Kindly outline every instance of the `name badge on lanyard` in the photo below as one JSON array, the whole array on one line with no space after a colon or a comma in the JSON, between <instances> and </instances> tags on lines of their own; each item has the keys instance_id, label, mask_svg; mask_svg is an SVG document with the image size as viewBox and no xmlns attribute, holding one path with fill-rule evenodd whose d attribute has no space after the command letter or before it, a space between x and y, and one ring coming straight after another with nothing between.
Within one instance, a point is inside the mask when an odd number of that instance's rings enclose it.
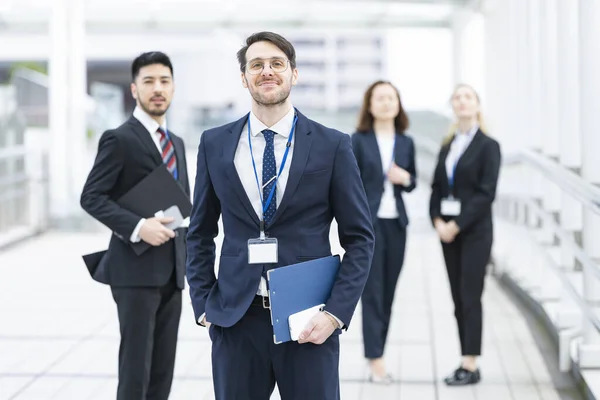
<instances>
[{"instance_id":1,"label":"name badge on lanyard","mask_svg":"<svg viewBox=\"0 0 600 400\"><path fill-rule=\"evenodd\" d=\"M278 179L283 171L286 163L297 120L297 116L295 116L286 146L286 148L278 174L263 186L260 185L255 162L253 155L251 135L250 116L248 116L247 131L251 157L255 176L262 207L262 212L260 220L260 234L259 238L251 239L248 240L248 264L278 263L278 242L276 238L268 238L265 234L265 225L264 214L269 207L272 201L276 201L274 194ZM263 188L274 179L275 181L267 199L263 199Z\"/></svg>"},{"instance_id":2,"label":"name badge on lanyard","mask_svg":"<svg viewBox=\"0 0 600 400\"><path fill-rule=\"evenodd\" d=\"M452 175L448 178L448 182L450 195L446 198L441 199L441 207L440 211L443 216L452 216L452 217L460 215L461 211L461 200L454 198L453 194L454 180L458 161L456 161L452 171Z\"/></svg>"}]
</instances>

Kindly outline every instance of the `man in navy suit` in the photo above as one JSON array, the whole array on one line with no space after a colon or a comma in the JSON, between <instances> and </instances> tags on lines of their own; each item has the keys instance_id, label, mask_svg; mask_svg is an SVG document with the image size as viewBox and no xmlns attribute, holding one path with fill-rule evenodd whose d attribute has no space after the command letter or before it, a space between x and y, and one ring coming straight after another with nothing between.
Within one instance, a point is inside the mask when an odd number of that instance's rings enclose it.
<instances>
[{"instance_id":1,"label":"man in navy suit","mask_svg":"<svg viewBox=\"0 0 600 400\"><path fill-rule=\"evenodd\" d=\"M272 32L261 32L248 37L245 45L238 53L242 83L252 97L252 111L238 121L204 132L199 145L193 207L187 239L188 258L186 271L196 322L208 327L212 343L213 380L216 400L269 399L276 383L283 400L339 399L339 333L348 327L368 276L374 245L374 236L369 209L349 136L308 119L292 106L289 95L298 78L294 46L284 38ZM265 275L271 269L331 255L329 239L330 227L333 217L338 222L340 242L345 252L331 295L324 309L309 322L297 341L274 345ZM224 234L217 279L215 275L215 238L218 233L218 220L222 216ZM274 261L265 263L250 263L249 248ZM276 241L279 254L272 254L272 248L255 248L263 237L265 243Z\"/></svg>"}]
</instances>

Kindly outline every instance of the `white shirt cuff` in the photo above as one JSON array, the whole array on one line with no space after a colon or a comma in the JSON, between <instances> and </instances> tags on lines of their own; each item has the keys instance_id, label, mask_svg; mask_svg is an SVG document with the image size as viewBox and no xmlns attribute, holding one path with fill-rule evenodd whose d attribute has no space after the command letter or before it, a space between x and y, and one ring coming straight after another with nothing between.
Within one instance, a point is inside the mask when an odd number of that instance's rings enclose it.
<instances>
[{"instance_id":1,"label":"white shirt cuff","mask_svg":"<svg viewBox=\"0 0 600 400\"><path fill-rule=\"evenodd\" d=\"M202 325L200 326L205 326L203 322L205 315L205 313L203 313L198 319L198 324Z\"/></svg>"},{"instance_id":2,"label":"white shirt cuff","mask_svg":"<svg viewBox=\"0 0 600 400\"><path fill-rule=\"evenodd\" d=\"M330 315L335 319L338 324L338 328L341 329L342 329L344 325L342 321L334 315L332 314L327 311L325 311L326 313Z\"/></svg>"},{"instance_id":3,"label":"white shirt cuff","mask_svg":"<svg viewBox=\"0 0 600 400\"><path fill-rule=\"evenodd\" d=\"M133 231L131 236L130 239L131 242L136 243L140 241L141 239L139 236L139 232L143 224L145 223L146 219L144 218L142 218L138 223Z\"/></svg>"}]
</instances>

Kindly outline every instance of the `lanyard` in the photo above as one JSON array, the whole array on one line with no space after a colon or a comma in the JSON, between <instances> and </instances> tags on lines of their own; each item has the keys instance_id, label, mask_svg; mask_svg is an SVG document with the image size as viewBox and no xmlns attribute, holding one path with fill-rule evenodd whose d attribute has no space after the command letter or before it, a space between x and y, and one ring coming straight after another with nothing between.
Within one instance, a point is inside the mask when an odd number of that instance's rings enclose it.
<instances>
[{"instance_id":1,"label":"lanyard","mask_svg":"<svg viewBox=\"0 0 600 400\"><path fill-rule=\"evenodd\" d=\"M260 238L264 240L264 214L269 207L272 201L278 179L284 169L291 144L297 120L297 115L295 115L286 146L286 148L278 174L274 177L275 181L273 186L267 199L263 199L263 188L259 182L256 166L253 154L251 133L250 114L248 115L247 130L250 151L254 172L262 206L263 206L260 224Z\"/></svg>"},{"instance_id":2,"label":"lanyard","mask_svg":"<svg viewBox=\"0 0 600 400\"><path fill-rule=\"evenodd\" d=\"M452 173L450 177L448 177L448 182L450 195L452 196L453 188L455 180L455 176L457 165L464 152L465 152L470 143L470 140L466 140L466 142L455 161L454 162L452 169Z\"/></svg>"},{"instance_id":3,"label":"lanyard","mask_svg":"<svg viewBox=\"0 0 600 400\"><path fill-rule=\"evenodd\" d=\"M454 179L455 174L456 170L456 167L458 163L458 158L454 163L453 165L452 172L451 176L448 179L449 190L451 197L453 193Z\"/></svg>"}]
</instances>

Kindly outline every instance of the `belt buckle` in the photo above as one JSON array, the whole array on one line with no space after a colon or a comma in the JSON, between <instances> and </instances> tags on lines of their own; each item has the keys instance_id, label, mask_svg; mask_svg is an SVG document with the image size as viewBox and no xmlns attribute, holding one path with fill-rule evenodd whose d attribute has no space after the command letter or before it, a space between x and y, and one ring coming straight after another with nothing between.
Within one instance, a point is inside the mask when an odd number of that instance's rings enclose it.
<instances>
[{"instance_id":1,"label":"belt buckle","mask_svg":"<svg viewBox=\"0 0 600 400\"><path fill-rule=\"evenodd\" d=\"M262 305L264 309L270 309L270 304L269 297L267 296L262 296Z\"/></svg>"}]
</instances>

